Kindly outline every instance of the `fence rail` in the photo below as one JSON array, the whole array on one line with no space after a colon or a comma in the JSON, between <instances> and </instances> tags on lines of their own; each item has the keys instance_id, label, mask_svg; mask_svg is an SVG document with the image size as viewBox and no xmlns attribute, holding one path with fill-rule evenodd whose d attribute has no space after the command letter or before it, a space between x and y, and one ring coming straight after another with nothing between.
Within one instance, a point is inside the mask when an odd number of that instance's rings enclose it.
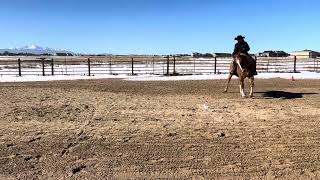
<instances>
[{"instance_id":1,"label":"fence rail","mask_svg":"<svg viewBox=\"0 0 320 180\"><path fill-rule=\"evenodd\" d=\"M0 76L15 76L36 75L40 76L67 75L85 75L90 76L106 74L115 75L125 74L130 75L148 74L163 75L212 74L221 74L229 72L230 63L233 59L229 58L202 58L180 57L162 57L158 56L142 57L130 57L126 56L120 57L113 57L48 57L44 58L34 57L0 57ZM292 73L304 71L320 72L320 58L291 57L285 58L273 58L257 57L257 71L261 73L272 72L288 72Z\"/></svg>"}]
</instances>

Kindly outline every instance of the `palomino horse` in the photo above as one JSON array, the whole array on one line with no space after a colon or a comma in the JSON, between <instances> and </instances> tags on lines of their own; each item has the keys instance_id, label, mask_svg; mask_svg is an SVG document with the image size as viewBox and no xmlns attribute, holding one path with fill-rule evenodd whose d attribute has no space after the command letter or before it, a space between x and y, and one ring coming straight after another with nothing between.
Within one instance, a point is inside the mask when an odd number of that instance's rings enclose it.
<instances>
[{"instance_id":1,"label":"palomino horse","mask_svg":"<svg viewBox=\"0 0 320 180\"><path fill-rule=\"evenodd\" d=\"M228 91L228 87L233 75L239 76L238 77L240 85L240 94L243 96L241 97L245 97L246 95L244 91L244 80L247 78L249 78L250 82L250 88L251 86L250 93L250 97L253 97L254 80L255 70L255 64L254 59L245 54L240 53L236 55L234 59L235 60L237 65L237 69L235 73L234 74L230 73L227 85L225 89L225 93L226 92ZM230 70L230 72L233 70L233 63L231 63Z\"/></svg>"}]
</instances>

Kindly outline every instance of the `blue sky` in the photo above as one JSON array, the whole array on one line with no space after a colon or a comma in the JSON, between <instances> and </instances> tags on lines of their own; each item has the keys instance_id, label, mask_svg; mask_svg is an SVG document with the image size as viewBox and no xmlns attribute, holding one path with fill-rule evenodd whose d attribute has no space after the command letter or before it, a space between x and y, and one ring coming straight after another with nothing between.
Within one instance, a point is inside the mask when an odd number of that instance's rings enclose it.
<instances>
[{"instance_id":1,"label":"blue sky","mask_svg":"<svg viewBox=\"0 0 320 180\"><path fill-rule=\"evenodd\" d=\"M294 0L2 0L0 8L0 48L19 47L29 44L35 44L46 47L61 48L83 53L149 54L190 53L195 51L202 52L232 52L234 44L234 37L239 34L245 35L252 48L252 53L264 50L279 50L292 51L306 49L320 50L320 10L320 0L306 0L302 1Z\"/></svg>"}]
</instances>

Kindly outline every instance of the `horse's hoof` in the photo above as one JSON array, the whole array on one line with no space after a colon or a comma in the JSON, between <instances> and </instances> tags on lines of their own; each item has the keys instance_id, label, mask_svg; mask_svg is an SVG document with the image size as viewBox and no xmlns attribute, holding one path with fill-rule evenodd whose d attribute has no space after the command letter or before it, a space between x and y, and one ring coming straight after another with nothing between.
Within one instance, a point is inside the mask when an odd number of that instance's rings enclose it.
<instances>
[{"instance_id":1,"label":"horse's hoof","mask_svg":"<svg viewBox=\"0 0 320 180\"><path fill-rule=\"evenodd\" d=\"M225 90L222 92L227 93L227 90Z\"/></svg>"}]
</instances>

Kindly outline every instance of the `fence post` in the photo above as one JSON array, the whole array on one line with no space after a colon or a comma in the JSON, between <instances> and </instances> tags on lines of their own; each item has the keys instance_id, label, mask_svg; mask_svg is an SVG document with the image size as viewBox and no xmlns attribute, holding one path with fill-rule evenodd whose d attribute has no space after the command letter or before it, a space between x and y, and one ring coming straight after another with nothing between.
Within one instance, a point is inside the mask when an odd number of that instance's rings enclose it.
<instances>
[{"instance_id":1,"label":"fence post","mask_svg":"<svg viewBox=\"0 0 320 180\"><path fill-rule=\"evenodd\" d=\"M176 58L175 55L173 60L174 64L174 69L173 74L176 75Z\"/></svg>"},{"instance_id":2,"label":"fence post","mask_svg":"<svg viewBox=\"0 0 320 180\"><path fill-rule=\"evenodd\" d=\"M154 58L155 56L154 54L153 57L153 62L152 60L153 64L153 75L155 72L154 65L155 61L154 63L155 60Z\"/></svg>"},{"instance_id":3,"label":"fence post","mask_svg":"<svg viewBox=\"0 0 320 180\"><path fill-rule=\"evenodd\" d=\"M91 76L91 61L89 57L88 60L88 75Z\"/></svg>"},{"instance_id":4,"label":"fence post","mask_svg":"<svg viewBox=\"0 0 320 180\"><path fill-rule=\"evenodd\" d=\"M19 57L18 61L19 75L20 77L21 75L21 59Z\"/></svg>"},{"instance_id":5,"label":"fence post","mask_svg":"<svg viewBox=\"0 0 320 180\"><path fill-rule=\"evenodd\" d=\"M42 75L45 76L45 58L41 58L42 62Z\"/></svg>"},{"instance_id":6,"label":"fence post","mask_svg":"<svg viewBox=\"0 0 320 180\"><path fill-rule=\"evenodd\" d=\"M134 58L131 59L131 65L132 67L131 72L132 70L132 75L134 75Z\"/></svg>"},{"instance_id":7,"label":"fence post","mask_svg":"<svg viewBox=\"0 0 320 180\"><path fill-rule=\"evenodd\" d=\"M169 75L169 54L167 57L167 71L166 75Z\"/></svg>"},{"instance_id":8,"label":"fence post","mask_svg":"<svg viewBox=\"0 0 320 180\"><path fill-rule=\"evenodd\" d=\"M217 74L217 57L215 55L214 62L214 74Z\"/></svg>"},{"instance_id":9,"label":"fence post","mask_svg":"<svg viewBox=\"0 0 320 180\"><path fill-rule=\"evenodd\" d=\"M257 56L255 55L254 57L255 61L256 70L257 72Z\"/></svg>"},{"instance_id":10,"label":"fence post","mask_svg":"<svg viewBox=\"0 0 320 180\"><path fill-rule=\"evenodd\" d=\"M67 61L66 57L64 58L65 62L65 75L68 75L68 70Z\"/></svg>"},{"instance_id":11,"label":"fence post","mask_svg":"<svg viewBox=\"0 0 320 180\"><path fill-rule=\"evenodd\" d=\"M112 74L112 59L110 54L109 61L109 70L111 76Z\"/></svg>"},{"instance_id":12,"label":"fence post","mask_svg":"<svg viewBox=\"0 0 320 180\"><path fill-rule=\"evenodd\" d=\"M51 75L54 76L54 59L52 57L51 62Z\"/></svg>"},{"instance_id":13,"label":"fence post","mask_svg":"<svg viewBox=\"0 0 320 180\"><path fill-rule=\"evenodd\" d=\"M298 57L294 56L294 73L298 72L296 70L296 64L297 58Z\"/></svg>"}]
</instances>

